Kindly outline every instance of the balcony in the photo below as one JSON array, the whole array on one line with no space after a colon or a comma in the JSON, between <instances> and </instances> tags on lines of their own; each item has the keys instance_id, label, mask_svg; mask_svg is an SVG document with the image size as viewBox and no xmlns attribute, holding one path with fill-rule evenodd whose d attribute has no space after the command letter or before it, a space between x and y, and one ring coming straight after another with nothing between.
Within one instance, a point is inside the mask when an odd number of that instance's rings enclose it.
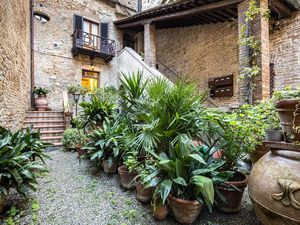
<instances>
[{"instance_id":1,"label":"balcony","mask_svg":"<svg viewBox=\"0 0 300 225\"><path fill-rule=\"evenodd\" d=\"M75 31L72 36L73 36L73 45L72 52L75 57L79 54L81 54L88 55L94 58L97 57L105 59L106 62L110 61L116 54L116 45L115 41L107 38L85 32L81 30L75 30Z\"/></svg>"}]
</instances>

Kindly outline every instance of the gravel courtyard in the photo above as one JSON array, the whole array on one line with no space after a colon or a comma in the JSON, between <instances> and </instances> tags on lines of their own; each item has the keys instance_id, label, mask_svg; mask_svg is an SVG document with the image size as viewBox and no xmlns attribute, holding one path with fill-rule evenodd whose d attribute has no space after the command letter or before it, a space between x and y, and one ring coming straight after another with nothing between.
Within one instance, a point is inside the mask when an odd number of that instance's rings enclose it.
<instances>
[{"instance_id":1,"label":"gravel courtyard","mask_svg":"<svg viewBox=\"0 0 300 225\"><path fill-rule=\"evenodd\" d=\"M150 205L146 205L141 203L136 200L134 191L125 191L120 187L118 175L108 176L103 173L97 166L88 161L83 160L80 165L77 157L77 153L65 152L60 150L56 150L49 153L52 159L47 162L50 172L41 176L38 189L36 193L31 194L29 203L25 203L22 197L15 192L11 191L7 206L5 211L1 217L1 224L6 224L10 225L17 224L73 225L167 225L178 224L172 217L168 217L165 221L158 222L153 219ZM228 215L215 211L212 215L205 209L201 214L195 224L200 225L258 225L259 223L251 206L247 193L245 193L243 204L243 208L240 213L232 215Z\"/></svg>"}]
</instances>

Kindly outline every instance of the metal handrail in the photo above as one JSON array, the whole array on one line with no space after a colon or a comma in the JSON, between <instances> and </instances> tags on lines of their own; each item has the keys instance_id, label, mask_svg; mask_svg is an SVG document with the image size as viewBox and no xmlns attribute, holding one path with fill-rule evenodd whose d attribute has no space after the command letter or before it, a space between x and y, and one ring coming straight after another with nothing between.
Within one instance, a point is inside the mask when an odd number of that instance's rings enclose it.
<instances>
[{"instance_id":1,"label":"metal handrail","mask_svg":"<svg viewBox=\"0 0 300 225\"><path fill-rule=\"evenodd\" d=\"M116 44L115 40L110 39L96 35L88 33L79 29L76 29L72 35L73 37L73 43L74 47L83 47L88 49L92 49L94 51L98 51L102 53L114 56L116 55Z\"/></svg>"}]
</instances>

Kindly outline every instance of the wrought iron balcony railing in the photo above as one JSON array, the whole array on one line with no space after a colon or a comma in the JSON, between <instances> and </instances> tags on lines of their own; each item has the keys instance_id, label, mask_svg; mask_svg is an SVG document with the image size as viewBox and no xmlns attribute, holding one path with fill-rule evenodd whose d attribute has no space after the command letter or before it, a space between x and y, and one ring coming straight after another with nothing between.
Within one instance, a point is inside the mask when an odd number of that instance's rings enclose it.
<instances>
[{"instance_id":1,"label":"wrought iron balcony railing","mask_svg":"<svg viewBox=\"0 0 300 225\"><path fill-rule=\"evenodd\" d=\"M77 29L73 34L73 47L72 52L76 55L80 53L89 55L94 57L98 57L108 59L110 59L116 55L116 42L113 40L96 35L85 32Z\"/></svg>"}]
</instances>

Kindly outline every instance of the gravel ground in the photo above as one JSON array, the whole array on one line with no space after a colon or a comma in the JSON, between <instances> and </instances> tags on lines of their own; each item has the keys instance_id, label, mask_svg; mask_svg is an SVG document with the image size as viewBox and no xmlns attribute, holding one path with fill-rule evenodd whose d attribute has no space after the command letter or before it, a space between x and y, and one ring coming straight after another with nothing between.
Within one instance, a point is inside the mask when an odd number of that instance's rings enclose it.
<instances>
[{"instance_id":1,"label":"gravel ground","mask_svg":"<svg viewBox=\"0 0 300 225\"><path fill-rule=\"evenodd\" d=\"M88 161L83 160L80 166L76 153L66 152L59 150L49 152L52 160L47 162L50 172L42 176L39 180L39 187L37 192L31 194L29 201L21 197L16 193L11 191L5 211L0 218L3 224L22 224L27 225L31 224L60 225L154 225L172 225L178 224L170 215L165 221L158 222L153 219L151 212L151 206L140 203L136 200L134 191L125 191L120 188L118 175L107 176L95 165ZM247 192L245 193L243 201L243 207L240 213L228 215L215 211L211 214L205 208L194 225L258 225L259 223L255 215L249 200Z\"/></svg>"}]
</instances>

